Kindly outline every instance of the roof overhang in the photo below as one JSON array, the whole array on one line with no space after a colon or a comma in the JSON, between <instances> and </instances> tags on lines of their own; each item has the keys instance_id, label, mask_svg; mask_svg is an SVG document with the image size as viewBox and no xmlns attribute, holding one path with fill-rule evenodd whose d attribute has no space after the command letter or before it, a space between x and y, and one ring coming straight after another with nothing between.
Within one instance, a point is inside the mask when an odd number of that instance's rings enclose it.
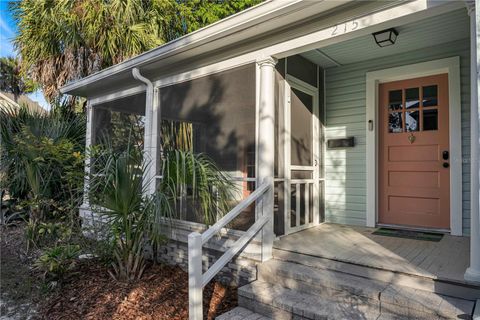
<instances>
[{"instance_id":1,"label":"roof overhang","mask_svg":"<svg viewBox=\"0 0 480 320\"><path fill-rule=\"evenodd\" d=\"M256 6L221 20L206 27L120 63L79 80L71 82L61 88L61 93L87 97L91 97L110 92L121 87L129 87L139 84L133 78L131 73L133 68L138 68L151 76L153 71L157 73L162 72L162 68L167 68L186 60L205 56L224 47L247 41L299 21L305 20L345 4L353 0L324 1L280 0L270 0Z\"/></svg>"}]
</instances>

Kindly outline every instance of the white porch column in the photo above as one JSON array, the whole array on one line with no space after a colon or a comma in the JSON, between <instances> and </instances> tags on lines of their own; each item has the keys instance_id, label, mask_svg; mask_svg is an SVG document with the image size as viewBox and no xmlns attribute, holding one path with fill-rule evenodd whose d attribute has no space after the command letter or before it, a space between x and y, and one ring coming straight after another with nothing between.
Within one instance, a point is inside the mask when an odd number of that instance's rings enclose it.
<instances>
[{"instance_id":1,"label":"white porch column","mask_svg":"<svg viewBox=\"0 0 480 320\"><path fill-rule=\"evenodd\" d=\"M93 120L94 114L92 106L90 102L91 101L87 101L86 112L86 128L85 147L86 153L85 162L85 166L84 173L85 171L84 182L84 187L83 202L80 209L89 209L89 188L91 168L91 162L90 158L89 149L92 144L92 136L94 128L93 127L94 122Z\"/></svg>"},{"instance_id":2,"label":"white porch column","mask_svg":"<svg viewBox=\"0 0 480 320\"><path fill-rule=\"evenodd\" d=\"M266 182L270 183L270 189L263 197L261 206L263 215L268 215L271 217L268 223L264 227L262 231L262 261L266 261L272 257L272 251L274 236L273 222L274 204L274 179L274 163L275 151L274 147L275 123L274 83L275 79L275 65L277 61L271 57L257 60L257 63L260 69L259 102L259 117L258 122L259 126L258 133L258 154L257 187Z\"/></svg>"},{"instance_id":3,"label":"white porch column","mask_svg":"<svg viewBox=\"0 0 480 320\"><path fill-rule=\"evenodd\" d=\"M480 20L480 14L478 10L475 10L475 4L473 2L467 2L468 11L470 16L471 61L471 153L471 199L470 218L471 222L470 241L470 265L464 276L466 280L480 282L480 222L479 209L480 205L479 201L480 197L479 179L480 179L479 155L480 151L479 116L479 87L480 81L478 72L479 70L479 57L480 29L476 22ZM480 0L476 0L476 5L480 7Z\"/></svg>"}]
</instances>

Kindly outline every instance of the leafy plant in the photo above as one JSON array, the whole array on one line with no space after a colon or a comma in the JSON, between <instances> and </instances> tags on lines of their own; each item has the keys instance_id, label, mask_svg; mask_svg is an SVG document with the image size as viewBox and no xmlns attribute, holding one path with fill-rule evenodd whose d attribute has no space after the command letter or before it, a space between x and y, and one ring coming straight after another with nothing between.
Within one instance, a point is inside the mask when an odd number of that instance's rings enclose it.
<instances>
[{"instance_id":1,"label":"leafy plant","mask_svg":"<svg viewBox=\"0 0 480 320\"><path fill-rule=\"evenodd\" d=\"M51 101L59 97L59 88L69 81L84 77L129 58L156 47L161 44L174 39L260 2L260 0L231 0L227 1L181 0L112 0L108 1L100 0L65 1L25 0L12 3L14 15L18 22L19 31L15 40L15 44L22 58L22 68L24 72L30 74L34 80L40 84L47 99Z\"/></svg>"},{"instance_id":2,"label":"leafy plant","mask_svg":"<svg viewBox=\"0 0 480 320\"><path fill-rule=\"evenodd\" d=\"M77 260L80 253L80 245L75 245L68 244L64 245L59 245L51 248L47 248L35 263L35 267L42 272L45 279L50 278L57 279L61 279L68 272L73 270L77 264Z\"/></svg>"},{"instance_id":3,"label":"leafy plant","mask_svg":"<svg viewBox=\"0 0 480 320\"><path fill-rule=\"evenodd\" d=\"M166 194L174 207L177 214L176 218L179 218L179 205L183 200L183 207L193 210L199 220L206 224L212 224L229 210L229 200L232 199L232 193L235 189L234 185L226 175L204 154L196 154L190 151L177 150L173 149L167 151L163 165L163 178L161 183L159 192Z\"/></svg>"},{"instance_id":4,"label":"leafy plant","mask_svg":"<svg viewBox=\"0 0 480 320\"><path fill-rule=\"evenodd\" d=\"M162 194L157 194L150 196L146 196L146 186L143 182L142 176L147 166L142 161L141 153L134 149L128 149L124 152L115 152L111 149L106 149L102 155L97 156L94 166L97 170L90 180L91 192L91 200L95 205L97 210L104 218L114 239L115 245L112 277L121 281L130 281L140 278L145 267L145 259L143 253L144 248L148 241L157 246L165 238L157 236L155 224L160 220L162 213L170 212L168 203Z\"/></svg>"},{"instance_id":5,"label":"leafy plant","mask_svg":"<svg viewBox=\"0 0 480 320\"><path fill-rule=\"evenodd\" d=\"M83 194L85 121L83 115L79 115L57 106L49 114L23 108L19 110L7 109L0 110L0 135L1 143L0 150L1 154L0 171L2 176L1 183L2 187L8 190L9 195L15 198L18 204L27 211L25 231L27 250L33 247L55 246L69 242L74 232L79 229L78 208Z\"/></svg>"},{"instance_id":6,"label":"leafy plant","mask_svg":"<svg viewBox=\"0 0 480 320\"><path fill-rule=\"evenodd\" d=\"M65 223L61 222L39 222L30 218L27 222L25 229L25 236L27 240L27 250L32 247L37 247L43 245L62 243L67 242L72 238L73 228Z\"/></svg>"},{"instance_id":7,"label":"leafy plant","mask_svg":"<svg viewBox=\"0 0 480 320\"><path fill-rule=\"evenodd\" d=\"M21 70L21 66L20 62L18 58L10 57L0 57L0 90L6 92L13 94L14 100L16 103L20 95L33 92L36 88L36 86L32 80L22 74Z\"/></svg>"},{"instance_id":8,"label":"leafy plant","mask_svg":"<svg viewBox=\"0 0 480 320\"><path fill-rule=\"evenodd\" d=\"M143 250L148 243L154 250L165 241L165 234L172 219L179 217L178 210L180 201L186 201L190 204L189 208L195 211L206 223L211 223L228 211L228 200L230 199L233 186L227 177L206 156L192 152L172 149L167 151L164 163L162 165L163 178L154 194L149 196L146 188L150 181L143 181L144 174L149 164L137 148L128 148L123 152L116 151L105 144L106 148L98 153L93 164L94 173L90 178L90 199L96 211L102 215L112 234L115 244L112 276L117 280L128 281L138 279L142 275L145 265Z\"/></svg>"},{"instance_id":9,"label":"leafy plant","mask_svg":"<svg viewBox=\"0 0 480 320\"><path fill-rule=\"evenodd\" d=\"M24 108L18 110L12 109L0 109L1 164L0 168L5 177L2 181L2 187L6 188L12 197L26 199L29 193L31 197L41 197L62 200L71 199L72 194L80 189L84 179L79 178L83 173L83 154L85 142L85 116L66 111L60 107L56 107L48 113L42 113ZM76 179L70 179L74 171Z\"/></svg>"}]
</instances>

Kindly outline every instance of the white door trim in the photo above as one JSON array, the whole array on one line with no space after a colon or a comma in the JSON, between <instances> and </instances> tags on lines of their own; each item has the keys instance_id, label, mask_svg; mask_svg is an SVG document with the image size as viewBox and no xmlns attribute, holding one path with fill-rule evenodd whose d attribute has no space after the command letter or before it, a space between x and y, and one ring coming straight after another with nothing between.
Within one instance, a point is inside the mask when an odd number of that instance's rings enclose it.
<instances>
[{"instance_id":1,"label":"white door trim","mask_svg":"<svg viewBox=\"0 0 480 320\"><path fill-rule=\"evenodd\" d=\"M366 73L366 117L367 121L366 142L367 207L366 226L375 227L378 219L378 196L378 120L378 85L381 83L427 76L444 73L448 73L449 97L449 139L451 159L450 164L450 231L451 235L462 235L462 165L461 142L461 102L460 57L447 58L392 68L370 72ZM373 126L368 122L373 121Z\"/></svg>"},{"instance_id":2,"label":"white door trim","mask_svg":"<svg viewBox=\"0 0 480 320\"><path fill-rule=\"evenodd\" d=\"M309 221L308 226L299 226L298 224L294 227L290 227L290 216L289 211L291 206L290 202L291 183L313 183L313 195L320 195L319 182L319 166L294 166L290 164L291 141L290 137L291 121L290 114L291 103L290 90L293 88L312 96L313 100L313 124L312 128L313 132L313 161L320 165L320 129L319 106L319 92L317 88L297 78L287 74L284 81L285 91L285 111L284 109L285 129L283 135L284 147L285 178L284 199L284 235L299 231L312 226L318 225L319 221L320 196L315 197L313 203L313 221ZM313 170L313 179L291 179L291 169L300 170Z\"/></svg>"}]
</instances>

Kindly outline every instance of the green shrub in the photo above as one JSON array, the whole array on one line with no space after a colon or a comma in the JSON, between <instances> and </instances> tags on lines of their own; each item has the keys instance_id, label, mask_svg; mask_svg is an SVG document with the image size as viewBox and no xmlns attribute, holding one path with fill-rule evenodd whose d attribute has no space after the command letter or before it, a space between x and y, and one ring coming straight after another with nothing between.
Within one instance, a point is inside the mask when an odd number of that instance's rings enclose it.
<instances>
[{"instance_id":1,"label":"green shrub","mask_svg":"<svg viewBox=\"0 0 480 320\"><path fill-rule=\"evenodd\" d=\"M62 222L39 222L32 219L28 219L25 229L25 235L27 242L27 250L32 247L39 247L43 246L48 245L67 242L71 239L73 232L72 227Z\"/></svg>"},{"instance_id":2,"label":"green shrub","mask_svg":"<svg viewBox=\"0 0 480 320\"><path fill-rule=\"evenodd\" d=\"M143 160L142 152L134 148L129 148L124 152L116 152L111 148L107 148L102 152L98 153L93 164L95 174L90 177L90 200L105 220L110 232L113 236L114 250L113 270L111 274L116 280L129 281L137 279L142 275L145 265L143 250L147 244L151 245L154 253L166 239L165 234L168 228L168 222L176 217L175 213L178 200L185 196L182 192L188 186L188 196L197 209L199 215L203 215L203 220L210 223L227 211L227 203L231 194L232 186L227 177L220 172L212 161L202 155L197 155L190 151L168 150L163 165L163 174L164 178L153 195L148 195L146 187L149 183L142 180L149 163Z\"/></svg>"},{"instance_id":3,"label":"green shrub","mask_svg":"<svg viewBox=\"0 0 480 320\"><path fill-rule=\"evenodd\" d=\"M91 194L90 201L97 206L95 210L102 215L109 229L108 233L112 235L115 246L113 251L114 259L112 263L113 271L111 275L116 279L122 281L129 281L141 278L145 265L143 250L148 240L159 244L165 239L153 233L155 223L160 213L160 206L156 206L157 201L168 204L160 194L150 197L145 196L146 192L142 177L146 166L142 161L141 153L133 149L129 149L125 152L115 152L111 149L106 149L103 154L97 157L95 165L97 172L90 178ZM168 211L168 207L164 205L162 209Z\"/></svg>"},{"instance_id":4,"label":"green shrub","mask_svg":"<svg viewBox=\"0 0 480 320\"><path fill-rule=\"evenodd\" d=\"M83 114L77 114L61 107L55 107L49 112L40 112L22 108L18 110L10 109L0 109L0 162L1 188L6 189L11 197L15 198L18 204L25 208L27 213L25 230L27 249L32 247L55 246L66 243L71 239L72 233L79 229L78 208L83 195L85 132L85 118Z\"/></svg>"},{"instance_id":5,"label":"green shrub","mask_svg":"<svg viewBox=\"0 0 480 320\"><path fill-rule=\"evenodd\" d=\"M29 110L25 108L18 109L0 109L0 159L2 180L1 187L8 190L11 197L16 198L20 201L29 201L31 217L35 220L44 221L57 218L50 215L54 209L63 214L68 213L78 206L83 189L85 131L85 115L74 113L60 107L56 107L48 113Z\"/></svg>"},{"instance_id":6,"label":"green shrub","mask_svg":"<svg viewBox=\"0 0 480 320\"><path fill-rule=\"evenodd\" d=\"M80 245L75 245L68 244L64 245L58 245L51 248L45 249L41 256L37 260L35 263L35 267L43 273L44 279L62 279L66 273L73 270L77 264L78 257L80 253Z\"/></svg>"}]
</instances>

